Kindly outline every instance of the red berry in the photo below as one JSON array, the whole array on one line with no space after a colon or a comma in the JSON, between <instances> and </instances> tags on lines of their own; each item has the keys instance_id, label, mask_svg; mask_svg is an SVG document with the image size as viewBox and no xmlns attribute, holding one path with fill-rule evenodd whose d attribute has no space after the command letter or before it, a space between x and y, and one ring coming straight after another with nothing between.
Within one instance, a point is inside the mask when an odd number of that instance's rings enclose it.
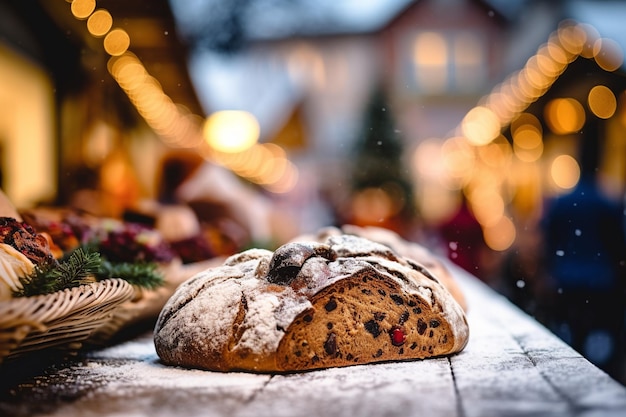
<instances>
[{"instance_id":1,"label":"red berry","mask_svg":"<svg viewBox=\"0 0 626 417\"><path fill-rule=\"evenodd\" d=\"M390 332L392 344L396 346L401 346L399 345L405 344L404 343L406 339L406 335L403 327L401 326L394 326L391 330Z\"/></svg>"}]
</instances>

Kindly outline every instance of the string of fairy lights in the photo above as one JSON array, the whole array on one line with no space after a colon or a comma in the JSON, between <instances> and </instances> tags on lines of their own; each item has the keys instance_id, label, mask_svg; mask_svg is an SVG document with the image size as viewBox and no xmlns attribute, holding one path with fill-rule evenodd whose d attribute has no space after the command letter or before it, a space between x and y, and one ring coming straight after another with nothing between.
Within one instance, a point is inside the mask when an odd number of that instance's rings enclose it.
<instances>
[{"instance_id":1,"label":"string of fairy lights","mask_svg":"<svg viewBox=\"0 0 626 417\"><path fill-rule=\"evenodd\" d=\"M102 38L104 50L110 57L107 64L108 71L128 97L144 120L166 145L172 147L193 149L206 159L226 167L238 175L275 193L283 193L292 189L298 181L298 170L288 158L284 149L274 143L258 143L260 131L258 123L252 114L238 110L230 110L213 113L206 118L191 113L185 106L174 102L163 90L158 80L150 75L140 59L130 50L131 38L123 28L115 27L113 17L109 11L103 8L97 8L96 0L66 0L70 2L71 12L76 19L85 20L88 32L95 38Z\"/></svg>"},{"instance_id":2,"label":"string of fairy lights","mask_svg":"<svg viewBox=\"0 0 626 417\"><path fill-rule=\"evenodd\" d=\"M611 72L623 66L623 52L615 40L601 37L595 28L587 24L567 20L562 22L549 38L526 63L522 69L510 75L480 100L478 105L467 113L452 136L436 144L429 140L417 148L415 157L417 167L432 166L433 155L437 154L440 165L436 173L420 172L424 175L436 176L438 187L443 184L449 189L463 190L472 211L482 227L486 241L492 249L505 250L512 245L516 237L515 224L507 210L511 202L511 195L520 190L520 181L529 184L533 194L527 198L536 200L531 204L539 205L541 198L540 184L544 175L537 171L540 159L544 154L544 131L538 118L525 110L548 91L557 79L576 58L594 59L601 69ZM544 115L545 121L552 134L561 135L573 134L583 127L586 115L585 108L598 118L608 119L614 116L618 108L618 98L612 90L603 85L595 85L589 93L585 104L571 98L555 98L546 105ZM580 169L574 157L568 154L560 154L549 160L548 177L553 187L563 190L573 187L579 179ZM502 135L504 127L510 127L512 144ZM621 123L626 126L626 115L620 115ZM431 164L422 163L430 158Z\"/></svg>"}]
</instances>

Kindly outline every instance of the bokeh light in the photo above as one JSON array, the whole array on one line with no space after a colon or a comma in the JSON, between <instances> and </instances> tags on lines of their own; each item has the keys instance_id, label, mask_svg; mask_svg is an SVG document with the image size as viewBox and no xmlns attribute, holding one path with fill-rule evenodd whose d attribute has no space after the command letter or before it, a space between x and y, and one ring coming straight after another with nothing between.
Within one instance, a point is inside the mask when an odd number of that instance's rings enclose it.
<instances>
[{"instance_id":1,"label":"bokeh light","mask_svg":"<svg viewBox=\"0 0 626 417\"><path fill-rule=\"evenodd\" d=\"M468 112L461 124L462 131L465 137L474 145L484 145L494 140L500 133L500 121L493 111L485 107L477 106Z\"/></svg>"},{"instance_id":2,"label":"bokeh light","mask_svg":"<svg viewBox=\"0 0 626 417\"><path fill-rule=\"evenodd\" d=\"M118 28L112 30L108 33L104 39L104 48L107 53L112 56L119 56L124 54L128 49L130 45L130 38L126 31L122 29Z\"/></svg>"},{"instance_id":3,"label":"bokeh light","mask_svg":"<svg viewBox=\"0 0 626 417\"><path fill-rule=\"evenodd\" d=\"M112 17L108 11L103 9L101 9L94 12L89 18L87 22L87 26L88 30L93 36L98 37L104 36L111 29L113 21Z\"/></svg>"},{"instance_id":4,"label":"bokeh light","mask_svg":"<svg viewBox=\"0 0 626 417\"><path fill-rule=\"evenodd\" d=\"M553 100L546 104L544 114L547 124L554 133L563 135L573 133L579 131L583 126L586 120L584 108L578 101L572 98L559 98Z\"/></svg>"},{"instance_id":5,"label":"bokeh light","mask_svg":"<svg viewBox=\"0 0 626 417\"><path fill-rule=\"evenodd\" d=\"M351 211L353 216L360 223L374 224L382 222L392 216L393 212L393 202L391 198L384 189L376 187L372 187L356 192L353 196L351 203Z\"/></svg>"},{"instance_id":6,"label":"bokeh light","mask_svg":"<svg viewBox=\"0 0 626 417\"><path fill-rule=\"evenodd\" d=\"M601 38L596 40L593 46L593 52L596 63L603 69L607 71L615 71L623 65L624 59L624 54L619 44L614 40L606 38Z\"/></svg>"},{"instance_id":7,"label":"bokeh light","mask_svg":"<svg viewBox=\"0 0 626 417\"><path fill-rule=\"evenodd\" d=\"M204 125L204 137L208 144L214 149L221 152L241 152L253 146L259 140L260 129L258 121L251 113L237 110L227 110L214 113L208 117Z\"/></svg>"},{"instance_id":8,"label":"bokeh light","mask_svg":"<svg viewBox=\"0 0 626 417\"><path fill-rule=\"evenodd\" d=\"M571 189L577 184L580 178L580 168L578 162L571 155L560 155L555 158L550 166L550 175L555 185L562 189Z\"/></svg>"},{"instance_id":9,"label":"bokeh light","mask_svg":"<svg viewBox=\"0 0 626 417\"><path fill-rule=\"evenodd\" d=\"M588 96L588 104L591 111L598 117L603 119L607 119L613 116L617 108L617 100L613 92L607 87L599 84L591 89Z\"/></svg>"},{"instance_id":10,"label":"bokeh light","mask_svg":"<svg viewBox=\"0 0 626 417\"><path fill-rule=\"evenodd\" d=\"M456 185L458 188L468 181L474 171L475 165L475 156L474 149L464 137L454 137L446 140L443 144L441 150L441 161L445 171L445 177L441 179L450 186Z\"/></svg>"},{"instance_id":11,"label":"bokeh light","mask_svg":"<svg viewBox=\"0 0 626 417\"><path fill-rule=\"evenodd\" d=\"M489 187L476 187L468 197L475 216L478 222L483 226L492 226L496 224L504 214L504 202L501 195L496 189Z\"/></svg>"},{"instance_id":12,"label":"bokeh light","mask_svg":"<svg viewBox=\"0 0 626 417\"><path fill-rule=\"evenodd\" d=\"M75 18L80 19L84 19L88 18L95 9L96 5L95 0L73 0L71 4L71 11Z\"/></svg>"},{"instance_id":13,"label":"bokeh light","mask_svg":"<svg viewBox=\"0 0 626 417\"><path fill-rule=\"evenodd\" d=\"M512 220L505 216L501 216L496 223L483 229L483 233L486 244L493 250L498 251L507 251L515 241L516 237L516 229Z\"/></svg>"}]
</instances>

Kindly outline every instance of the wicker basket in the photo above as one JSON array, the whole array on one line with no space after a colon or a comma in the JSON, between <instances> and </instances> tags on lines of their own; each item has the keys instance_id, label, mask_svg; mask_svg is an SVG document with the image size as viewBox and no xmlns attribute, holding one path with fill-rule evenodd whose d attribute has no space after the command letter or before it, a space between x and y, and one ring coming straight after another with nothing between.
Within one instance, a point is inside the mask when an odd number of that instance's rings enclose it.
<instances>
[{"instance_id":1,"label":"wicker basket","mask_svg":"<svg viewBox=\"0 0 626 417\"><path fill-rule=\"evenodd\" d=\"M133 286L133 297L122 304L115 312L111 319L95 330L86 342L93 345L100 346L109 344L121 330L139 322L156 319L163 307L178 287L182 283L196 274L208 268L218 265L223 262L223 258L215 258L210 260L189 264L183 264L179 261L174 261L169 264L159 266L165 277L165 285L153 290L148 290Z\"/></svg>"},{"instance_id":2,"label":"wicker basket","mask_svg":"<svg viewBox=\"0 0 626 417\"><path fill-rule=\"evenodd\" d=\"M77 350L93 331L111 319L118 307L133 297L133 287L124 280L113 278L45 295L13 299L9 301L0 302L0 363L33 351L53 347Z\"/></svg>"}]
</instances>

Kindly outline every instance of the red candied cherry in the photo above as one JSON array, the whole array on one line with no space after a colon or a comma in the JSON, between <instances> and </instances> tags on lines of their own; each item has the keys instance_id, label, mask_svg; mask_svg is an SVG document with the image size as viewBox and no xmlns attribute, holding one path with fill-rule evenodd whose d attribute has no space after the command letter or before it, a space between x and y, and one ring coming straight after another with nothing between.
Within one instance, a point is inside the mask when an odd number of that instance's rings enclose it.
<instances>
[{"instance_id":1,"label":"red candied cherry","mask_svg":"<svg viewBox=\"0 0 626 417\"><path fill-rule=\"evenodd\" d=\"M404 328L401 326L393 326L390 332L391 341L394 346L400 346L405 343L406 338L406 334Z\"/></svg>"}]
</instances>

